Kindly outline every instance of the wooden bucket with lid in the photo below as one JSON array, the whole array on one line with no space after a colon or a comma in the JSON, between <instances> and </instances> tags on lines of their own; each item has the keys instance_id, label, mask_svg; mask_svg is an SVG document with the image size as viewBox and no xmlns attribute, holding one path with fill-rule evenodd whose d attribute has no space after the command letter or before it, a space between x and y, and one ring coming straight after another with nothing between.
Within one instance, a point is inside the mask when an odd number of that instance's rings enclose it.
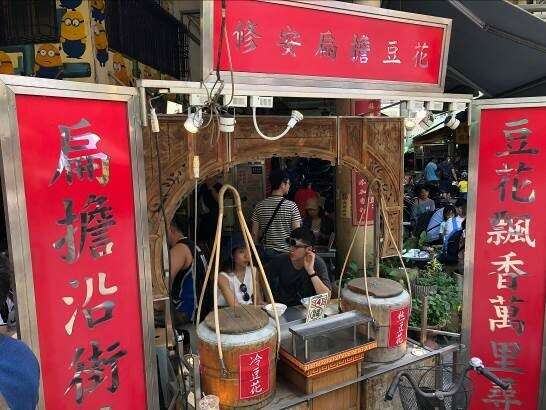
<instances>
[{"instance_id":1,"label":"wooden bucket with lid","mask_svg":"<svg viewBox=\"0 0 546 410\"><path fill-rule=\"evenodd\" d=\"M371 329L371 335L377 342L378 347L367 354L366 359L375 362L388 362L400 359L406 353L407 337L407 329L410 311L410 295L398 282L385 278L371 277L367 279L369 300L366 293L364 278L353 279L342 290L341 310L346 311L357 310L369 315L373 314L375 325Z\"/></svg>"},{"instance_id":2,"label":"wooden bucket with lid","mask_svg":"<svg viewBox=\"0 0 546 410\"><path fill-rule=\"evenodd\" d=\"M260 308L252 306L227 307L219 310L221 340L223 348L223 360L225 367L225 372L220 364L216 339L213 313L211 312L199 326L197 332L199 340L198 347L201 363L201 387L208 394L213 394L219 397L222 408L227 409L243 408L248 409L257 409L266 406L275 393L276 379L276 356L277 336L274 322Z\"/></svg>"}]
</instances>

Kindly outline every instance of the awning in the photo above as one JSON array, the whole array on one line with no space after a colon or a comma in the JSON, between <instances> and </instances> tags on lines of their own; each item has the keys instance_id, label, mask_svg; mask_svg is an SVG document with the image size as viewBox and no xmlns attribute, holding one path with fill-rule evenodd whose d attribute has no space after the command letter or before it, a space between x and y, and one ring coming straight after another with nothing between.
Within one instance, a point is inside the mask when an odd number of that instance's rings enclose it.
<instances>
[{"instance_id":1,"label":"awning","mask_svg":"<svg viewBox=\"0 0 546 410\"><path fill-rule=\"evenodd\" d=\"M546 23L540 19L512 4L503 0L382 0L382 7L397 10L449 18L453 20L450 50L448 58L448 70L445 91L449 93L461 93L479 90L487 97L507 97L546 96Z\"/></svg>"}]
</instances>

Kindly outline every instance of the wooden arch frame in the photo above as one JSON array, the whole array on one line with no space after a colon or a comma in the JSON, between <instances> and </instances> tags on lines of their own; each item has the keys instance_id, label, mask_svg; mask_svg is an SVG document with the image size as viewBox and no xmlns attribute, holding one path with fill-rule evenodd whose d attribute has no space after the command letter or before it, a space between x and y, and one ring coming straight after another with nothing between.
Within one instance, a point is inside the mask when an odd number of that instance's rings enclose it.
<instances>
[{"instance_id":1,"label":"wooden arch frame","mask_svg":"<svg viewBox=\"0 0 546 410\"><path fill-rule=\"evenodd\" d=\"M395 239L400 247L402 239L403 184L403 119L383 117L307 117L279 141L265 141L255 131L251 117L238 117L235 131L230 135L226 134L214 135L211 126L198 134L188 134L183 125L186 117L179 115L159 116L160 134L152 134L149 127L143 131L145 159L149 228L154 296L161 297L167 294L163 279L161 264L162 253L163 225L160 208L157 157L159 151L165 212L168 220L172 218L183 198L194 188L193 159L195 155L199 156L200 166L200 181L238 164L278 156L300 156L320 158L357 170L369 181L378 180L379 184L374 184L374 195L384 198L386 214ZM259 117L260 129L270 135L276 135L285 129L287 121L286 117ZM396 249L389 236L385 234L381 256L396 256Z\"/></svg>"}]
</instances>

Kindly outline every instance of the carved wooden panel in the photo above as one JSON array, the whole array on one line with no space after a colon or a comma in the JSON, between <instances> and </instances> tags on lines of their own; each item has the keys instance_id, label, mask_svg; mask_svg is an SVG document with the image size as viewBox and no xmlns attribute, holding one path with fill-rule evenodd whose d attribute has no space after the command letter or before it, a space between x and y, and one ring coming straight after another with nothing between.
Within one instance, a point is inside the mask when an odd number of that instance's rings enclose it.
<instances>
[{"instance_id":1,"label":"carved wooden panel","mask_svg":"<svg viewBox=\"0 0 546 410\"><path fill-rule=\"evenodd\" d=\"M143 139L145 166L147 199L148 205L149 238L152 267L152 275L154 295L166 295L166 290L162 277L161 257L162 253L163 221L160 210L159 177L157 158L158 149L161 166L161 188L166 210L176 209L176 202L183 198L179 194L180 188L191 181L189 157L190 151L189 143L183 124L185 118L177 117L160 117L160 131L157 135L152 133L149 127L143 129ZM167 210L168 220L172 215Z\"/></svg>"},{"instance_id":2,"label":"carved wooden panel","mask_svg":"<svg viewBox=\"0 0 546 410\"><path fill-rule=\"evenodd\" d=\"M363 118L357 117L339 117L340 124L339 127L340 131L339 140L339 145L341 153L341 160L345 163L355 168L360 168L364 162L364 140L363 126L364 128Z\"/></svg>"},{"instance_id":3,"label":"carved wooden panel","mask_svg":"<svg viewBox=\"0 0 546 410\"><path fill-rule=\"evenodd\" d=\"M403 238L403 231L402 227L403 219L403 211L400 209L395 209L391 208L386 210L388 221L389 226L394 237L396 242L396 247L394 245L386 227L384 227L383 234L383 242L381 256L383 257L398 256L398 253L396 249L397 246L400 252Z\"/></svg>"},{"instance_id":4,"label":"carved wooden panel","mask_svg":"<svg viewBox=\"0 0 546 410\"><path fill-rule=\"evenodd\" d=\"M303 156L320 158L335 161L336 157L336 137L337 117L306 117L284 137L275 141L268 141L259 136L254 127L252 117L239 117L231 141L232 163L238 163L276 156ZM258 122L261 132L268 136L276 136L285 130L288 119L284 117L263 117L259 116Z\"/></svg>"},{"instance_id":5,"label":"carved wooden panel","mask_svg":"<svg viewBox=\"0 0 546 410\"><path fill-rule=\"evenodd\" d=\"M398 118L375 117L368 117L365 121L364 137L365 161L365 167L372 175L380 181L380 195L384 201L389 225L395 238L399 250L401 245L403 232L402 228L403 194L403 120ZM382 250L382 256L397 256L397 251L385 228L383 234L384 240Z\"/></svg>"},{"instance_id":6,"label":"carved wooden panel","mask_svg":"<svg viewBox=\"0 0 546 410\"><path fill-rule=\"evenodd\" d=\"M238 117L235 132L230 136L223 134L217 135L212 125L198 134L188 134L184 128L185 116L159 116L160 132L157 137L151 133L149 127L143 130L151 255L154 296L163 296L167 294L162 275L162 264L163 222L159 206L159 192L156 141L159 146L159 155L162 173L162 188L167 220L171 219L183 198L189 194L194 185L192 161L194 155L200 155L200 180L204 179L233 164L264 159L273 156L292 156L317 157L335 162L338 157L338 146L342 164L360 171L370 181L377 179L380 183L382 196L385 200L389 223L396 241L400 246L402 237L402 145L402 120L389 118L331 117L307 117L284 137L276 141L266 141L259 136L254 128L251 117ZM277 135L286 128L287 117L259 117L258 122L261 130L267 135ZM384 236L383 257L397 254L386 230ZM338 120L340 133L338 142ZM227 157L231 150L231 158Z\"/></svg>"}]
</instances>

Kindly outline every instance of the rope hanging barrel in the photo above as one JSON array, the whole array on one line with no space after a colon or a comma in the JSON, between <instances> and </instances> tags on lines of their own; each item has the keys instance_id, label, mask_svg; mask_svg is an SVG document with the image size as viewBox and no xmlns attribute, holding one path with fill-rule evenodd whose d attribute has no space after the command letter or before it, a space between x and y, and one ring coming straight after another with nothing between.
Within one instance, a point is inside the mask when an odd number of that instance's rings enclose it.
<instances>
[{"instance_id":1,"label":"rope hanging barrel","mask_svg":"<svg viewBox=\"0 0 546 410\"><path fill-rule=\"evenodd\" d=\"M221 188L218 196L219 210L216 232L211 255L211 262L208 267L199 300L196 322L196 329L198 328L201 315L201 311L206 287L210 277L211 272L213 272L213 301L214 327L218 349L218 354L221 367L224 373L228 373L224 362L220 329L218 303L218 281L220 262L220 257L222 230L222 224L224 213L224 198L227 191L231 192L235 200L235 207L241 228L242 234L245 244L250 250L256 261L258 274L265 286L266 296L270 303L274 303L272 292L266 277L265 272L249 229L244 218L240 196L236 189L232 185L226 184ZM280 346L280 324L277 311L273 309L277 334L276 359L278 357ZM254 289L258 289L256 274L251 257L251 269L253 273L252 277ZM256 305L256 297L253 304Z\"/></svg>"}]
</instances>

